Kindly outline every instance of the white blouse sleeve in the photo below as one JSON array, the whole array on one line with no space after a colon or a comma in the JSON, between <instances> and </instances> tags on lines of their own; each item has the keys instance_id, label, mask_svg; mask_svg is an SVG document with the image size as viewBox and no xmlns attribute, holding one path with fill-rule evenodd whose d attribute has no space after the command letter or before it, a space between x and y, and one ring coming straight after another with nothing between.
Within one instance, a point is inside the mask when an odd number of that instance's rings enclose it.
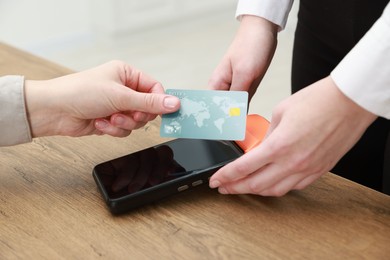
<instances>
[{"instance_id":1,"label":"white blouse sleeve","mask_svg":"<svg viewBox=\"0 0 390 260\"><path fill-rule=\"evenodd\" d=\"M30 142L32 139L26 112L24 94L24 76L4 76L0 78L0 124L1 128L0 133L0 146L7 146Z\"/></svg>"},{"instance_id":2,"label":"white blouse sleeve","mask_svg":"<svg viewBox=\"0 0 390 260\"><path fill-rule=\"evenodd\" d=\"M283 30L287 22L288 15L291 9L294 0L239 0L236 12L236 18L240 20L243 15L252 15L261 17L266 19L279 26L279 30Z\"/></svg>"},{"instance_id":3,"label":"white blouse sleeve","mask_svg":"<svg viewBox=\"0 0 390 260\"><path fill-rule=\"evenodd\" d=\"M367 110L379 116L390 119L390 4L388 4L383 14L366 34L358 43L347 55L331 73L331 77L342 92L355 102Z\"/></svg>"}]
</instances>

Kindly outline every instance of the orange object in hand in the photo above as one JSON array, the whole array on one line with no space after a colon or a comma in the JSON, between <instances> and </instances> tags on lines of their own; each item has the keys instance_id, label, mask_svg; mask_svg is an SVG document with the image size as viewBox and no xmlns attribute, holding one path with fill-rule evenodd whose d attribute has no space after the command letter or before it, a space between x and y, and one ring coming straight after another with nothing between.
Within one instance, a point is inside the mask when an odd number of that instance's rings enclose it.
<instances>
[{"instance_id":1,"label":"orange object in hand","mask_svg":"<svg viewBox=\"0 0 390 260\"><path fill-rule=\"evenodd\" d=\"M256 114L252 114L247 116L247 122L245 139L242 141L235 141L237 145L239 145L242 150L246 153L261 143L265 136L267 132L269 125L270 124L268 120L261 116Z\"/></svg>"}]
</instances>

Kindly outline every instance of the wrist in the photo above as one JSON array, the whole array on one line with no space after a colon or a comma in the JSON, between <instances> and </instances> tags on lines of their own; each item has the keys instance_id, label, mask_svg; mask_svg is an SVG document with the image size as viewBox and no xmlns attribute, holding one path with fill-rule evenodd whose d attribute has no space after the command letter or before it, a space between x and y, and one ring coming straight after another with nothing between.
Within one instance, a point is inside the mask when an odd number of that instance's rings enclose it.
<instances>
[{"instance_id":1,"label":"wrist","mask_svg":"<svg viewBox=\"0 0 390 260\"><path fill-rule=\"evenodd\" d=\"M362 107L343 93L335 83L331 77L326 78L331 84L336 98L335 103L340 105L340 109L344 116L352 121L357 121L360 126L366 129L378 116L374 114Z\"/></svg>"},{"instance_id":2,"label":"wrist","mask_svg":"<svg viewBox=\"0 0 390 260\"><path fill-rule=\"evenodd\" d=\"M31 133L32 137L40 137L53 135L57 135L54 125L56 121L57 123L58 118L55 107L54 107L50 97L51 93L51 89L49 87L49 81L25 80L25 98L27 115L28 121L30 125Z\"/></svg>"},{"instance_id":3,"label":"wrist","mask_svg":"<svg viewBox=\"0 0 390 260\"><path fill-rule=\"evenodd\" d=\"M235 62L235 66L246 70L246 73L251 73L252 78L250 80L253 85L254 89L256 89L267 70L271 62L277 46L277 36L278 26L267 20L261 17L250 15L243 15L240 26L233 43L231 46L229 51L233 57L242 63Z\"/></svg>"},{"instance_id":4,"label":"wrist","mask_svg":"<svg viewBox=\"0 0 390 260\"><path fill-rule=\"evenodd\" d=\"M249 27L258 30L262 30L270 33L276 37L277 35L278 29L278 25L277 25L266 19L258 16L250 15L243 15L241 21L241 23L240 28L241 26L245 27Z\"/></svg>"}]
</instances>

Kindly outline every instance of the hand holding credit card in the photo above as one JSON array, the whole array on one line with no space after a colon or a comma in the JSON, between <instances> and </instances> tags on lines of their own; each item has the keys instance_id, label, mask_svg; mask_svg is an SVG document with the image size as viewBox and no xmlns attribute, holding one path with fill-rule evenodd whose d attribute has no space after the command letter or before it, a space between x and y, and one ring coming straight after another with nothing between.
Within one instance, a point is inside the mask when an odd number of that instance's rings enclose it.
<instances>
[{"instance_id":1,"label":"hand holding credit card","mask_svg":"<svg viewBox=\"0 0 390 260\"><path fill-rule=\"evenodd\" d=\"M160 135L164 137L202 139L229 140L242 140L245 138L246 126L246 120L248 100L248 93L244 91L232 91L200 90L168 89L165 94L173 95L179 98L181 102L181 107L177 112L163 115L160 130Z\"/></svg>"}]
</instances>

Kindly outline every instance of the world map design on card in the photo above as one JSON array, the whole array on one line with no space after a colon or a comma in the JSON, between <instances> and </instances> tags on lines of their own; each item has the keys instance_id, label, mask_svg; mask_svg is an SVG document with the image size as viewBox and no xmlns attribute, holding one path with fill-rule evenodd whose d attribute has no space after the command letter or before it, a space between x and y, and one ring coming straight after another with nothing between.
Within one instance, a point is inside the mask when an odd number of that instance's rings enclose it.
<instances>
[{"instance_id":1,"label":"world map design on card","mask_svg":"<svg viewBox=\"0 0 390 260\"><path fill-rule=\"evenodd\" d=\"M181 106L178 112L163 115L160 130L160 136L165 137L204 139L227 140L243 140L245 137L247 108L248 98L248 93L244 91L231 91L201 90L168 89L165 94L173 95L179 98L181 102Z\"/></svg>"}]
</instances>

